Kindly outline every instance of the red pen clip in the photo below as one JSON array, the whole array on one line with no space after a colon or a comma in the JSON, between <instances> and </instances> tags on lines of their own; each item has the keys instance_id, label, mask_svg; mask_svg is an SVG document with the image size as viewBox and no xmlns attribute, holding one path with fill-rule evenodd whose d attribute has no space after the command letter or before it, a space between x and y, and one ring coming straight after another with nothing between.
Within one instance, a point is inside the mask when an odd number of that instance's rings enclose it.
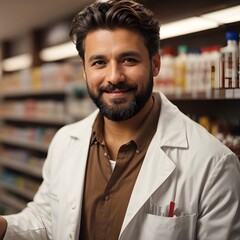
<instances>
[{"instance_id":1,"label":"red pen clip","mask_svg":"<svg viewBox=\"0 0 240 240\"><path fill-rule=\"evenodd\" d=\"M171 201L169 206L168 217L173 217L174 215L175 202L173 201Z\"/></svg>"}]
</instances>

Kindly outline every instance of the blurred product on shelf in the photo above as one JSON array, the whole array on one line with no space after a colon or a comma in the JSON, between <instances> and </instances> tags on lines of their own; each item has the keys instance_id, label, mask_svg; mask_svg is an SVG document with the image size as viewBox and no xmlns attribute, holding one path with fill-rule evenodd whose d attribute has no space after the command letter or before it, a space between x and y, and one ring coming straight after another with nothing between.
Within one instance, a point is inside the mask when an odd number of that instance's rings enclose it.
<instances>
[{"instance_id":1,"label":"blurred product on shelf","mask_svg":"<svg viewBox=\"0 0 240 240\"><path fill-rule=\"evenodd\" d=\"M17 193L21 194L30 200L31 200L35 193L39 187L41 183L41 181L34 178L29 177L25 175L15 172L5 168L5 169L2 170L1 179L0 177L1 184L7 187L8 189L8 187L14 191L19 192Z\"/></svg>"},{"instance_id":2,"label":"blurred product on shelf","mask_svg":"<svg viewBox=\"0 0 240 240\"><path fill-rule=\"evenodd\" d=\"M180 45L178 48L178 55L176 56L175 63L175 69L176 73L175 78L175 84L176 88L175 90L177 94L181 92L182 91L186 91L186 72L187 58L188 46L184 45Z\"/></svg>"},{"instance_id":3,"label":"blurred product on shelf","mask_svg":"<svg viewBox=\"0 0 240 240\"><path fill-rule=\"evenodd\" d=\"M175 89L175 50L171 47L166 47L162 49L161 54L161 70L155 80L154 85L155 83L155 88L160 89L164 92L167 93L172 93Z\"/></svg>"},{"instance_id":4,"label":"blurred product on shelf","mask_svg":"<svg viewBox=\"0 0 240 240\"><path fill-rule=\"evenodd\" d=\"M26 207L28 200L23 198L18 194L6 190L2 190L0 209L0 212L3 214L12 214L16 213L20 211L25 207Z\"/></svg>"},{"instance_id":5,"label":"blurred product on shelf","mask_svg":"<svg viewBox=\"0 0 240 240\"><path fill-rule=\"evenodd\" d=\"M177 96L186 93L192 93L193 95L199 92L203 92L208 96L210 96L212 89L233 89L240 88L240 84L239 77L240 73L239 66L240 66L239 55L240 48L238 44L239 37L237 32L226 32L227 46L224 47L216 45L202 47L201 49L189 50L188 46L184 45L178 46L178 52L177 56L171 46L164 47L161 51L161 70L159 74L155 79L154 89L163 91L166 94L174 94Z\"/></svg>"},{"instance_id":6,"label":"blurred product on shelf","mask_svg":"<svg viewBox=\"0 0 240 240\"><path fill-rule=\"evenodd\" d=\"M213 89L217 89L222 88L221 83L222 70L221 67L221 57L220 48L222 47L215 45L217 46L211 46L210 49L210 60L211 78L211 88Z\"/></svg>"},{"instance_id":7,"label":"blurred product on shelf","mask_svg":"<svg viewBox=\"0 0 240 240\"><path fill-rule=\"evenodd\" d=\"M198 84L199 91L204 92L202 91L207 91L211 90L211 72L210 55L211 55L210 51L210 47L204 47L202 48L201 49L201 55L199 65L200 63L199 86Z\"/></svg>"},{"instance_id":8,"label":"blurred product on shelf","mask_svg":"<svg viewBox=\"0 0 240 240\"><path fill-rule=\"evenodd\" d=\"M196 50L189 51L186 66L186 92L191 92L194 94L199 91L199 82L200 66L199 61L200 63L200 50L196 49Z\"/></svg>"},{"instance_id":9,"label":"blurred product on shelf","mask_svg":"<svg viewBox=\"0 0 240 240\"><path fill-rule=\"evenodd\" d=\"M34 169L38 170L38 172L41 173L41 170L45 159L34 155L28 151L26 150L6 147L0 146L0 160L1 164L10 168L14 168L19 169L19 166L22 166L22 169L31 167ZM41 176L40 174L38 175Z\"/></svg>"},{"instance_id":10,"label":"blurred product on shelf","mask_svg":"<svg viewBox=\"0 0 240 240\"><path fill-rule=\"evenodd\" d=\"M48 100L44 100L28 99L26 100L11 100L7 101L4 105L0 106L0 111L2 116L6 118L9 117L15 118L20 117L30 118L34 119L38 119L38 118L42 119L46 118L47 119L53 119L55 118L60 119L64 119L65 113L64 104L62 101Z\"/></svg>"},{"instance_id":11,"label":"blurred product on shelf","mask_svg":"<svg viewBox=\"0 0 240 240\"><path fill-rule=\"evenodd\" d=\"M56 128L45 128L39 127L35 128L25 127L17 127L13 125L8 124L4 124L6 125L0 127L0 136L1 140L6 139L12 139L24 142L27 141L27 142L40 143L46 145L48 145L51 141L57 130Z\"/></svg>"},{"instance_id":12,"label":"blurred product on shelf","mask_svg":"<svg viewBox=\"0 0 240 240\"><path fill-rule=\"evenodd\" d=\"M212 118L208 116L203 116L195 117L197 116L192 116L190 117L194 119L204 127L212 134L227 146L238 156L238 157L240 161L240 126L239 121L234 121L230 122L223 119L216 119L212 117Z\"/></svg>"},{"instance_id":13,"label":"blurred product on shelf","mask_svg":"<svg viewBox=\"0 0 240 240\"><path fill-rule=\"evenodd\" d=\"M225 88L238 88L240 87L239 82L239 77L238 73L239 69L239 50L238 46L239 36L238 32L226 32L226 34L227 46L222 48L221 49L222 56L223 60L223 72L224 70L223 87Z\"/></svg>"},{"instance_id":14,"label":"blurred product on shelf","mask_svg":"<svg viewBox=\"0 0 240 240\"><path fill-rule=\"evenodd\" d=\"M63 89L72 81L80 81L83 79L81 70L73 64L67 63L49 63L43 65L39 67L36 67L32 69L25 69L14 73L4 74L2 81L2 93L6 94L7 93L13 93L21 91L25 92L28 91L46 90L57 89Z\"/></svg>"}]
</instances>

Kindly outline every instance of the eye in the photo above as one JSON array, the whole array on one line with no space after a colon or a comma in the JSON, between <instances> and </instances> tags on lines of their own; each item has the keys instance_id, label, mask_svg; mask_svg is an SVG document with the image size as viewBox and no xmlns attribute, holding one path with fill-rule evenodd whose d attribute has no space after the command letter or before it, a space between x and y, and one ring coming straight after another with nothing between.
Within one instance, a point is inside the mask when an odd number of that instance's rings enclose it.
<instances>
[{"instance_id":1,"label":"eye","mask_svg":"<svg viewBox=\"0 0 240 240\"><path fill-rule=\"evenodd\" d=\"M128 65L134 65L138 63L140 61L135 58L129 57L124 59L123 58L123 63L124 63Z\"/></svg>"},{"instance_id":2,"label":"eye","mask_svg":"<svg viewBox=\"0 0 240 240\"><path fill-rule=\"evenodd\" d=\"M103 65L104 67L106 63L104 62L106 61L101 60L97 60L93 62L92 65L93 66L99 68L103 67Z\"/></svg>"}]
</instances>

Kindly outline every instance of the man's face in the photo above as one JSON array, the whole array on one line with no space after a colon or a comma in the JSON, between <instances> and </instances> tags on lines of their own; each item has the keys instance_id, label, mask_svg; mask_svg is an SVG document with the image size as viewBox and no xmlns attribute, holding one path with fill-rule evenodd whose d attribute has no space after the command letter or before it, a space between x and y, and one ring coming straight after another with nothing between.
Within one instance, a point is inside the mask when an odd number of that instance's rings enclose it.
<instances>
[{"instance_id":1,"label":"man's face","mask_svg":"<svg viewBox=\"0 0 240 240\"><path fill-rule=\"evenodd\" d=\"M89 94L92 99L104 116L113 121L122 121L130 118L136 115L144 106L151 96L153 84L153 76L158 75L159 65L159 55L155 55L151 60L149 57L148 51L144 43L142 36L137 32L121 28L113 30L99 29L88 33L88 34L85 40L85 57L84 68Z\"/></svg>"}]
</instances>

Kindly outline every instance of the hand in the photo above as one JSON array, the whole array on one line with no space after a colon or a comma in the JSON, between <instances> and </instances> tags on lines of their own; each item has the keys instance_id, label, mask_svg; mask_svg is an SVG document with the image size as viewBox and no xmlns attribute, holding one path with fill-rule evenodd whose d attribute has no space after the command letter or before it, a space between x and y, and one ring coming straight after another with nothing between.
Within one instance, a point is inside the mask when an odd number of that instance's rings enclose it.
<instances>
[{"instance_id":1,"label":"hand","mask_svg":"<svg viewBox=\"0 0 240 240\"><path fill-rule=\"evenodd\" d=\"M3 240L3 238L5 234L7 227L7 223L6 219L0 216L0 240Z\"/></svg>"}]
</instances>

